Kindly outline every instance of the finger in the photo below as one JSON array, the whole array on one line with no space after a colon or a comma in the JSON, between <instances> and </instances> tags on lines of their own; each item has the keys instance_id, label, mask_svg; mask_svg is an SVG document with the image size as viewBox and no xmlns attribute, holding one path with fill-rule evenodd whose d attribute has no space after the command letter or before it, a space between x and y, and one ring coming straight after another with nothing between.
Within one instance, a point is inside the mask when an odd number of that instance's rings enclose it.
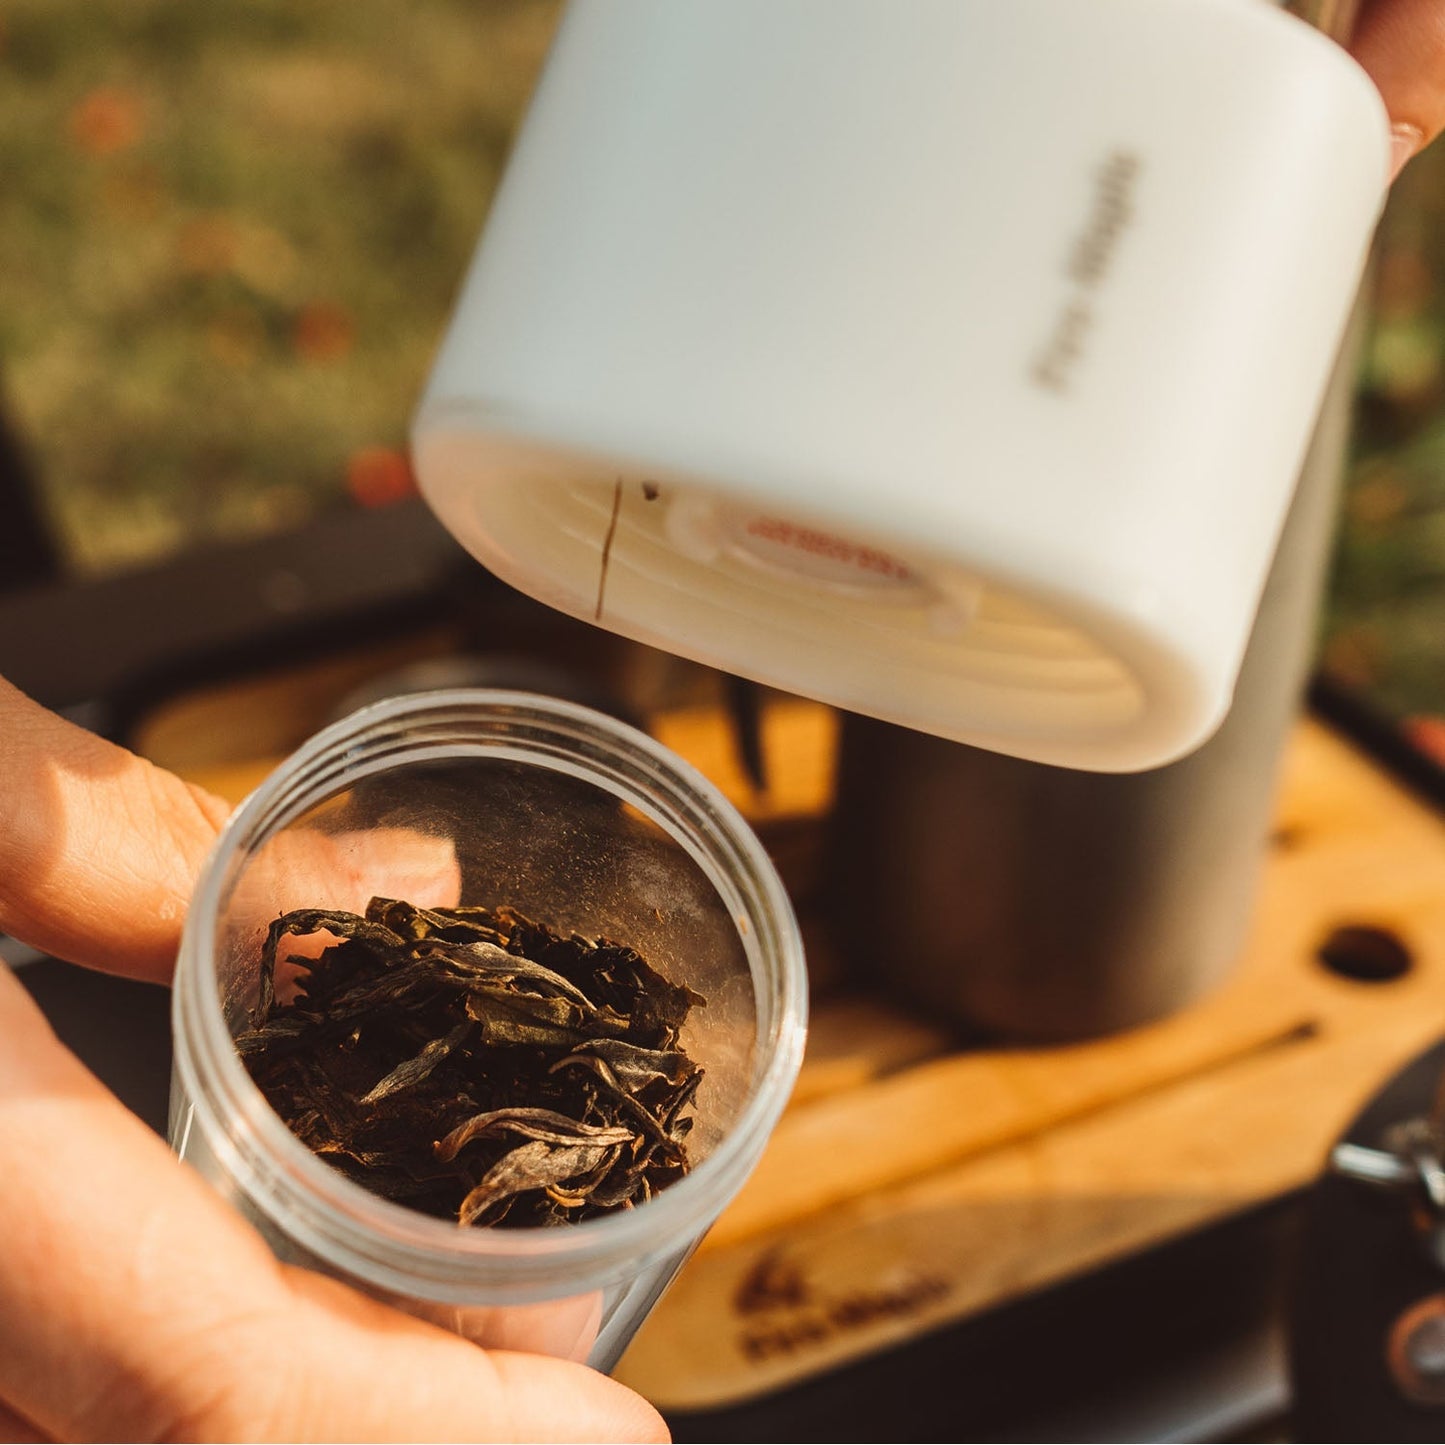
<instances>
[{"instance_id":1,"label":"finger","mask_svg":"<svg viewBox=\"0 0 1445 1445\"><path fill-rule=\"evenodd\" d=\"M6 1161L0 1213L0 1398L41 1432L61 1438L143 1439L203 1410L215 1389L215 1372L204 1365L208 1340L236 1333L237 1324L273 1314L290 1291L262 1240L59 1045L18 981L0 967L0 1159Z\"/></svg>"},{"instance_id":2,"label":"finger","mask_svg":"<svg viewBox=\"0 0 1445 1445\"><path fill-rule=\"evenodd\" d=\"M489 1357L495 1365L506 1397L520 1403L513 1413L516 1440L565 1440L592 1438L620 1441L669 1442L672 1436L661 1416L646 1400L614 1381L582 1367L534 1356L499 1353ZM599 1435L578 1435L580 1422L606 1432Z\"/></svg>"},{"instance_id":3,"label":"finger","mask_svg":"<svg viewBox=\"0 0 1445 1445\"><path fill-rule=\"evenodd\" d=\"M488 1352L364 1298L333 1281L276 1265L261 1239L60 1047L15 978L0 967L0 1156L7 1164L0 1204L0 1393L17 1420L43 1437L113 1439L665 1439L662 1421L637 1396L583 1366L533 1357Z\"/></svg>"},{"instance_id":4,"label":"finger","mask_svg":"<svg viewBox=\"0 0 1445 1445\"><path fill-rule=\"evenodd\" d=\"M461 874L453 840L398 826L330 833L308 828L282 831L267 842L242 873L225 908L228 947L237 950L247 969L258 963L269 926L279 915L306 907L363 914L373 896L404 899L422 908L453 907L460 900ZM275 962L274 984L278 998L289 1002L301 966L292 960L313 958L337 939L324 932L292 939Z\"/></svg>"},{"instance_id":5,"label":"finger","mask_svg":"<svg viewBox=\"0 0 1445 1445\"><path fill-rule=\"evenodd\" d=\"M112 971L161 980L169 977L192 884L229 808L223 801L45 710L0 679L0 929L57 956Z\"/></svg>"},{"instance_id":6,"label":"finger","mask_svg":"<svg viewBox=\"0 0 1445 1445\"><path fill-rule=\"evenodd\" d=\"M288 1387L287 1428L298 1439L366 1439L570 1441L667 1441L668 1429L653 1407L626 1387L584 1366L559 1359L495 1350L487 1351L367 1300L330 1280L296 1270L295 1290L325 1316L327 1325L301 1337L293 1363L300 1378ZM326 1372L337 1386L322 1396L306 1390L304 1378Z\"/></svg>"},{"instance_id":7,"label":"finger","mask_svg":"<svg viewBox=\"0 0 1445 1445\"><path fill-rule=\"evenodd\" d=\"M52 1438L38 1431L33 1424L0 1403L0 1442L7 1442L7 1445L36 1445L36 1442L46 1442Z\"/></svg>"},{"instance_id":8,"label":"finger","mask_svg":"<svg viewBox=\"0 0 1445 1445\"><path fill-rule=\"evenodd\" d=\"M43 709L0 679L0 929L48 953L105 970L160 981L169 980L193 884L230 808L222 800ZM295 907L333 907L360 913L373 893L409 899L421 906L447 906L458 901L460 870L451 841L400 828L381 828L335 835L315 829L290 830L273 839L247 869L229 909L229 923L250 929L256 950L272 918Z\"/></svg>"},{"instance_id":9,"label":"finger","mask_svg":"<svg viewBox=\"0 0 1445 1445\"><path fill-rule=\"evenodd\" d=\"M595 1439L612 1441L667 1442L672 1436L658 1412L642 1397L613 1380L585 1367L539 1356L496 1352L484 1356L499 1379L502 1398L508 1401L513 1439L553 1441Z\"/></svg>"},{"instance_id":10,"label":"finger","mask_svg":"<svg viewBox=\"0 0 1445 1445\"><path fill-rule=\"evenodd\" d=\"M1391 123L1393 178L1410 158L1445 129L1445 7L1436 0L1372 0L1362 12L1351 47L1352 53L1373 79L1386 104Z\"/></svg>"}]
</instances>

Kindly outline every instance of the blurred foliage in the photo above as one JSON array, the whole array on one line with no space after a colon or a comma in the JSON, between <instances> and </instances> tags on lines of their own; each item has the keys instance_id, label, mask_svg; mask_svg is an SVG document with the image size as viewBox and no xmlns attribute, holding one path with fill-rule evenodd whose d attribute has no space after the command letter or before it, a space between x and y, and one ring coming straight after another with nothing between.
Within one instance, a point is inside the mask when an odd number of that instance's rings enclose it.
<instances>
[{"instance_id":1,"label":"blurred foliage","mask_svg":"<svg viewBox=\"0 0 1445 1445\"><path fill-rule=\"evenodd\" d=\"M74 567L84 573L143 562L185 543L288 526L343 495L374 504L406 491L405 426L556 20L555 0L325 0L200 4L193 0L8 0L0 16L0 387L44 485L47 506Z\"/></svg>"},{"instance_id":2,"label":"blurred foliage","mask_svg":"<svg viewBox=\"0 0 1445 1445\"><path fill-rule=\"evenodd\" d=\"M1410 719L1445 715L1445 149L1438 145L1410 164L1396 186L1378 234L1371 288L1372 316L1360 372L1356 428L1325 630L1323 665L1334 678L1369 693L1393 715ZM1419 741L1434 748L1436 728L1421 728Z\"/></svg>"}]
</instances>

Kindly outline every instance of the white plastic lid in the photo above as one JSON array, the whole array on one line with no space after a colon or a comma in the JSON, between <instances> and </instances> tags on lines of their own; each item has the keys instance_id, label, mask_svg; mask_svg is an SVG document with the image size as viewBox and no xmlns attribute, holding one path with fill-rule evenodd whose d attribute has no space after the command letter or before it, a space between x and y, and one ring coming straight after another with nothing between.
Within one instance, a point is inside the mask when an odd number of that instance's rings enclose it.
<instances>
[{"instance_id":1,"label":"white plastic lid","mask_svg":"<svg viewBox=\"0 0 1445 1445\"><path fill-rule=\"evenodd\" d=\"M569 9L415 424L415 457L423 492L454 535L503 578L552 605L651 644L839 706L1025 758L1115 772L1160 765L1199 745L1222 719L1383 193L1388 140L1379 96L1348 55L1302 24L1252 0L1011 0L1007 6L922 0L900 9L861 0L579 0Z\"/></svg>"}]
</instances>

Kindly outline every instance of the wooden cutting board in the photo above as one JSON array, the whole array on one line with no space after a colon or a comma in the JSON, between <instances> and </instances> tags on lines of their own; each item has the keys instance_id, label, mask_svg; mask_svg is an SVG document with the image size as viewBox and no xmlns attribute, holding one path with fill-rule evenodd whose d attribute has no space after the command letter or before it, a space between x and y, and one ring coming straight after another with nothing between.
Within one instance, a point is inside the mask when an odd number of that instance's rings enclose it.
<instances>
[{"instance_id":1,"label":"wooden cutting board","mask_svg":"<svg viewBox=\"0 0 1445 1445\"><path fill-rule=\"evenodd\" d=\"M1296 1189L1316 1175L1334 1135L1397 1064L1445 1032L1445 824L1319 724L1300 725L1285 764L1277 830L1249 943L1228 982L1185 1013L1124 1035L1070 1047L954 1050L943 1031L863 998L837 994L819 1003L800 1086L758 1170L645 1324L616 1374L666 1409L713 1408L773 1390ZM801 712L772 718L771 745L795 756L792 769L774 769L787 795L758 806L708 718L673 719L661 730L669 743L719 778L768 833L768 820L826 803L826 783L796 761L820 753L819 721ZM1338 927L1382 927L1404 944L1414 963L1394 982L1357 983L1325 969L1317 951Z\"/></svg>"}]
</instances>

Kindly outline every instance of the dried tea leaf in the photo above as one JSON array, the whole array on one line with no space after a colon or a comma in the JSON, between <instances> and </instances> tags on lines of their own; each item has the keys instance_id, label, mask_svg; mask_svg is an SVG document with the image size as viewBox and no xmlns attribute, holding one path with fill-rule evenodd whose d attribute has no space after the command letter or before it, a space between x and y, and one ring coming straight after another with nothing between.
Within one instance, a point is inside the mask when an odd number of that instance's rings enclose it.
<instances>
[{"instance_id":1,"label":"dried tea leaf","mask_svg":"<svg viewBox=\"0 0 1445 1445\"><path fill-rule=\"evenodd\" d=\"M698 1072L697 1066L680 1051L645 1049L618 1039L594 1039L552 1066L552 1072L575 1065L591 1068L612 1087L634 1093L657 1081L675 1087L683 1085Z\"/></svg>"},{"instance_id":2,"label":"dried tea leaf","mask_svg":"<svg viewBox=\"0 0 1445 1445\"><path fill-rule=\"evenodd\" d=\"M587 1010L595 1007L585 994L558 973L489 942L455 943L438 940L425 940L413 952L413 957L423 959L442 957L462 970L471 970L478 977L500 982L517 981L526 984L531 991L567 997Z\"/></svg>"},{"instance_id":3,"label":"dried tea leaf","mask_svg":"<svg viewBox=\"0 0 1445 1445\"><path fill-rule=\"evenodd\" d=\"M510 1132L530 1140L561 1144L582 1142L601 1145L626 1144L635 1136L630 1128L614 1126L594 1126L581 1123L555 1111L537 1108L516 1107L491 1111L475 1116L456 1128L434 1145L434 1153L445 1162L454 1159L460 1150L473 1140Z\"/></svg>"},{"instance_id":4,"label":"dried tea leaf","mask_svg":"<svg viewBox=\"0 0 1445 1445\"><path fill-rule=\"evenodd\" d=\"M519 1146L505 1155L491 1167L478 1185L466 1195L459 1209L459 1224L468 1225L477 1222L484 1213L502 1201L525 1191L547 1190L594 1168L607 1151L595 1145L570 1145L558 1146L538 1141Z\"/></svg>"},{"instance_id":5,"label":"dried tea leaf","mask_svg":"<svg viewBox=\"0 0 1445 1445\"><path fill-rule=\"evenodd\" d=\"M350 913L332 910L294 910L280 917L271 924L261 952L260 967L260 984L256 1016L259 1021L267 1015L274 1001L276 955L281 938L288 936L307 936L325 931L341 938L379 944L385 950L395 949L402 942L391 930ZM311 960L307 959L298 961L310 964Z\"/></svg>"},{"instance_id":6,"label":"dried tea leaf","mask_svg":"<svg viewBox=\"0 0 1445 1445\"><path fill-rule=\"evenodd\" d=\"M612 941L563 936L509 909L422 909L401 900L375 898L363 917L329 910L298 910L273 922L263 952L260 996L250 1029L238 1036L237 1048L261 1090L302 1141L354 1181L407 1206L477 1225L550 1225L636 1205L686 1172L690 1106L703 1072L678 1046L678 1033L700 997L663 977L630 948ZM294 999L277 1000L274 973L282 939L325 932L333 938L315 957L301 957Z\"/></svg>"},{"instance_id":7,"label":"dried tea leaf","mask_svg":"<svg viewBox=\"0 0 1445 1445\"><path fill-rule=\"evenodd\" d=\"M305 1038L308 1031L307 1021L300 1017L273 1021L262 1028L249 1030L237 1036L234 1041L237 1051L244 1056L281 1046L288 1041L299 1041Z\"/></svg>"},{"instance_id":8,"label":"dried tea leaf","mask_svg":"<svg viewBox=\"0 0 1445 1445\"><path fill-rule=\"evenodd\" d=\"M428 910L403 901L373 898L367 907L366 918L370 921L382 924L407 941L414 942L430 937L438 936L449 941L484 941L500 945L505 942L505 935L490 922L485 910L469 909Z\"/></svg>"},{"instance_id":9,"label":"dried tea leaf","mask_svg":"<svg viewBox=\"0 0 1445 1445\"><path fill-rule=\"evenodd\" d=\"M427 1077L444 1058L472 1032L473 1021L468 1019L442 1038L434 1040L424 1046L418 1054L394 1068L358 1101L363 1105L374 1104L403 1089L413 1087Z\"/></svg>"}]
</instances>

